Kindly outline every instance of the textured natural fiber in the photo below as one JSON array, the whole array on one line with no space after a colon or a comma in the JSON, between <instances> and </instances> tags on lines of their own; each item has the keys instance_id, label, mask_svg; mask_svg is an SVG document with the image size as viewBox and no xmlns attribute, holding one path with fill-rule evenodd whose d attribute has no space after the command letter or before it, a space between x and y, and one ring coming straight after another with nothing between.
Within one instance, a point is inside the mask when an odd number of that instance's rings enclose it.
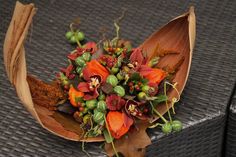
<instances>
[{"instance_id":1,"label":"textured natural fiber","mask_svg":"<svg viewBox=\"0 0 236 157\"><path fill-rule=\"evenodd\" d=\"M233 94L233 95L229 110L229 115L227 120L227 124L228 124L226 128L227 128L226 132L225 143L224 147L225 152L224 153L226 157L232 157L236 156L236 149L235 151L236 145L236 88L234 88L235 90Z\"/></svg>"},{"instance_id":2,"label":"textured natural fiber","mask_svg":"<svg viewBox=\"0 0 236 157\"><path fill-rule=\"evenodd\" d=\"M25 53L24 46L24 39L25 39L34 14L36 9L35 10L34 4L24 5L18 2L17 2L12 19L5 38L4 47L4 62L9 79L16 89L18 95L24 105L42 126L51 132L66 139L77 141L83 140L87 142L104 141L103 137L99 137L82 139L80 135L67 128L62 127L65 125L55 120L52 116L53 112L39 105L33 103L32 94L31 96L29 85L27 81L27 74ZM152 35L140 46L147 54L150 59L153 57L158 55L155 49L160 43L163 49L172 50L180 53L173 55L168 55L162 58L157 67L163 67L168 66L173 67L183 58L185 59L176 73L173 81L178 83L177 89L181 95L187 80L192 59L192 55L195 39L195 18L193 6L192 6L188 12L179 16L172 20L158 31L157 31ZM159 105L158 110L161 114L165 114L167 111L166 105ZM178 97L177 93L173 90L168 93L170 100L174 97ZM71 119L65 119L64 122L68 124ZM172 107L170 103L169 108Z\"/></svg>"},{"instance_id":3,"label":"textured natural fiber","mask_svg":"<svg viewBox=\"0 0 236 157\"><path fill-rule=\"evenodd\" d=\"M127 29L121 29L121 36L125 38L133 41L134 46L138 46L146 38L159 27L175 16L185 11L190 5L194 5L197 16L197 37L190 74L180 102L176 107L177 115L174 117L184 122L184 128L182 132L164 136L159 128L147 130L152 140L152 144L147 149L146 156L151 157L155 156L162 157L172 156L181 157L199 156L204 157L221 157L223 133L225 124L225 114L227 103L229 100L236 77L236 64L234 63L236 59L236 43L235 45L236 30L235 11L236 1L224 0L195 0L185 1L168 0L162 1L150 0L146 1L128 0L112 1L108 0L78 1L71 0L61 1L49 0L33 1L38 9L33 21L33 26L28 35L25 45L27 60L27 70L41 79L50 82L53 78L52 73L58 70L58 67L66 67L66 61L65 56L73 49L64 38L64 34L68 29L68 24L74 19L79 16L81 19L81 29L86 33L89 40L93 40L97 41L100 39L97 33L100 27L104 27L108 28L108 35L113 36L112 22L115 18L119 17L122 11L121 8L124 7L128 10L126 16L121 23L121 27ZM53 135L41 127L26 110L16 95L15 90L10 84L7 77L3 62L3 54L1 50L0 55L0 124L0 157L12 156L37 157L68 157L72 156L87 157L81 150L81 143L69 141ZM11 19L15 4L15 0L0 0L0 47L2 48L5 35ZM99 143L86 143L85 148L92 156L101 157L106 156ZM22 2L33 2L30 0L22 0ZM31 38L28 36L32 34Z\"/></svg>"}]
</instances>

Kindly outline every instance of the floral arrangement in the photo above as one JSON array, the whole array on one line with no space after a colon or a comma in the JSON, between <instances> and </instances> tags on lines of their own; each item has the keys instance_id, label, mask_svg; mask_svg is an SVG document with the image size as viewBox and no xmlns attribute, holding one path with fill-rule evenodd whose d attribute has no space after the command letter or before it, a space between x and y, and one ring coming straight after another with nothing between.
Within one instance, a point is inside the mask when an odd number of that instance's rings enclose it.
<instances>
[{"instance_id":1,"label":"floral arrangement","mask_svg":"<svg viewBox=\"0 0 236 157\"><path fill-rule=\"evenodd\" d=\"M54 134L69 140L78 141L82 141L82 151L89 155L85 150L84 146L84 142L93 142L106 141L105 145L105 149L108 156L119 156L118 152L127 157L140 156L144 156L146 146L151 144L150 137L146 134L146 129L159 127L163 133L168 134L172 132L179 132L182 128L182 123L178 120L174 120L170 114L175 114L174 104L178 102L187 80L190 67L195 38L195 16L193 6L187 12L175 18L165 25L159 30L155 32L138 47L132 47L131 42L120 38L119 33L120 28L118 24L122 17L115 20L116 36L112 39L104 38L97 42L87 41L83 32L76 27L75 23L70 26L70 30L65 34L68 41L75 46L75 50L67 55L69 63L67 67L61 69L55 81L47 83L29 74L27 70L24 43L29 28L33 18L37 10L32 3L26 5L16 2L15 9L6 36L4 44L4 62L7 75L22 103L42 127ZM167 116L162 116L167 112Z\"/></svg>"},{"instance_id":2,"label":"floral arrangement","mask_svg":"<svg viewBox=\"0 0 236 157\"><path fill-rule=\"evenodd\" d=\"M182 123L177 120L172 120L169 109L169 121L165 118L156 110L156 106L162 103L168 103L167 89L173 88L178 92L176 88L177 82L172 83L173 75L175 71L168 72L168 70L157 68L156 66L160 58L159 56L151 59L147 58L144 51L140 48L132 48L131 42L119 39L118 35L112 40L107 39L99 43L91 42L87 42L81 45L85 38L84 33L71 27L71 31L66 32L66 38L73 44L77 44L77 48L66 56L69 60L69 64L66 68L62 68L58 76L59 82L67 96L69 102L58 106L57 110L64 113L72 115L84 131L84 138L89 137L94 137L103 135L108 143L113 142L113 139L119 139L132 129L138 121L148 121L151 128L161 125L161 130L167 134L173 131L180 131L182 128ZM165 50L159 47L158 50L163 56L174 52ZM165 122L162 124L153 122L157 115ZM171 101L172 105L180 100L175 98ZM117 23L115 23L118 32L119 28Z\"/></svg>"}]
</instances>

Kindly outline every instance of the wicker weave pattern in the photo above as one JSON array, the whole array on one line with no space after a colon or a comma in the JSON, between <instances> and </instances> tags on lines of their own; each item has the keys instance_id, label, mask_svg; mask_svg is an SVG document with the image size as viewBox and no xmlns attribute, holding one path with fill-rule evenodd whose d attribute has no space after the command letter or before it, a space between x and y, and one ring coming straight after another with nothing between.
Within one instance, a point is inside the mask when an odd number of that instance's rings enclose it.
<instances>
[{"instance_id":1,"label":"wicker weave pattern","mask_svg":"<svg viewBox=\"0 0 236 157\"><path fill-rule=\"evenodd\" d=\"M236 146L236 89L234 92L234 95L231 102L229 113L228 119L227 134L226 140L225 151L226 157L232 157L236 156L236 148L235 150Z\"/></svg>"},{"instance_id":2,"label":"wicker weave pattern","mask_svg":"<svg viewBox=\"0 0 236 157\"><path fill-rule=\"evenodd\" d=\"M58 68L66 65L65 55L73 48L65 41L64 34L68 29L69 23L75 18L80 16L82 21L81 28L88 37L89 40L99 41L98 29L105 27L108 29L107 36L114 36L113 20L121 15L122 7L128 8L127 14L121 24L121 36L131 40L136 47L157 28L164 24L170 19L186 11L189 5L192 4L196 6L197 24L197 38L189 80L182 96L181 102L177 106L177 118L184 122L184 130L180 133L173 134L168 136L163 136L159 129L149 130L149 133L152 137L153 145L149 146L147 150L147 156L156 156L163 157L172 156L187 157L192 156L211 157L220 156L225 118L225 112L236 77L236 42L236 14L235 10L236 2L228 0L220 1L209 0L187 1L182 0L176 1L158 1L152 0L148 1L122 0L117 2L108 0L102 1L72 1L74 0L60 1L51 0L49 1L33 1L39 9L37 14L34 19L32 33L32 37L27 40L26 46L28 70L32 73L44 80L49 81L54 78L52 75ZM81 152L80 143L71 142L52 135L40 127L27 112L20 103L13 89L7 80L3 65L2 50L0 56L0 122L0 157L11 156L61 156L86 156ZM0 47L2 47L5 33L11 18L15 3L15 0L0 0ZM86 145L86 149L94 156L105 156L103 149L99 148L100 143Z\"/></svg>"}]
</instances>

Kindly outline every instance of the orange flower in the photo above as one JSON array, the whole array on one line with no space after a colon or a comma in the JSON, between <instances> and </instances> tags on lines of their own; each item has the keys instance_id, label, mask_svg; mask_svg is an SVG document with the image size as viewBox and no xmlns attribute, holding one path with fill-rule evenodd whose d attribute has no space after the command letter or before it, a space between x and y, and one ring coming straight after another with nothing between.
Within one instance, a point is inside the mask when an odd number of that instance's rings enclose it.
<instances>
[{"instance_id":1,"label":"orange flower","mask_svg":"<svg viewBox=\"0 0 236 157\"><path fill-rule=\"evenodd\" d=\"M107 119L108 126L112 136L117 139L118 139L123 135L128 132L128 131L130 127L133 123L133 119L129 118L125 113L116 111L110 111L107 115L106 119Z\"/></svg>"},{"instance_id":2,"label":"orange flower","mask_svg":"<svg viewBox=\"0 0 236 157\"><path fill-rule=\"evenodd\" d=\"M92 61L86 63L86 66L83 71L83 76L85 80L90 80L90 77L95 75L99 75L101 77L102 81L103 82L104 82L109 74L109 71L102 65L96 60L92 60Z\"/></svg>"},{"instance_id":3,"label":"orange flower","mask_svg":"<svg viewBox=\"0 0 236 157\"><path fill-rule=\"evenodd\" d=\"M150 82L159 84L167 75L168 74L164 71L160 69L155 68L151 68L145 65L144 65L142 66L141 66L140 70L140 74L145 78L149 80Z\"/></svg>"},{"instance_id":4,"label":"orange flower","mask_svg":"<svg viewBox=\"0 0 236 157\"><path fill-rule=\"evenodd\" d=\"M74 107L78 107L78 104L76 102L76 98L80 98L84 96L84 93L76 90L73 86L70 86L69 93L69 98L70 102Z\"/></svg>"}]
</instances>

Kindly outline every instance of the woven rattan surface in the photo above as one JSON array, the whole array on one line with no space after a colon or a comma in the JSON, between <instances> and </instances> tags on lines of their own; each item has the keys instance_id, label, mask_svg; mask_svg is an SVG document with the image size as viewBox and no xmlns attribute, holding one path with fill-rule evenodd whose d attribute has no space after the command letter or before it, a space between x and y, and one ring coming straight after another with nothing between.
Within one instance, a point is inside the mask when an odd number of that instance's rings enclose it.
<instances>
[{"instance_id":1,"label":"woven rattan surface","mask_svg":"<svg viewBox=\"0 0 236 157\"><path fill-rule=\"evenodd\" d=\"M229 109L229 112L227 124L229 125L227 125L226 136L227 134L225 141L226 139L225 151L226 157L235 157L236 155L236 148L235 150L236 146L236 87L234 93Z\"/></svg>"},{"instance_id":2,"label":"woven rattan surface","mask_svg":"<svg viewBox=\"0 0 236 157\"><path fill-rule=\"evenodd\" d=\"M235 10L236 6L236 1L226 0L211 0L183 1L185 0L161 1L152 0L146 1L140 1L134 0L130 1L122 0L116 2L107 0L101 1L50 0L40 1L33 1L39 10L34 18L33 25L31 32L32 36L27 40L26 45L28 71L33 74L46 81L52 80L57 69L66 65L66 60L65 56L72 48L66 41L64 37L65 32L68 30L70 22L77 17L81 18L81 28L85 33L89 40L99 41L99 30L105 27L108 31L108 36L114 35L113 20L121 15L123 8L127 8L126 15L121 24L121 37L132 40L135 46L139 45L148 36L159 27L167 22L174 17L186 11L190 5L194 5L196 10L197 20L197 36L190 75L180 103L176 106L177 113L176 118L180 119L184 124L184 131L165 136L157 129L147 131L152 138L153 144L147 148L147 156L152 156L165 157L170 156L187 157L192 156L211 157L220 156L221 151L226 109L232 91L236 76L236 14ZM64 140L49 133L40 127L31 116L24 108L17 97L14 90L7 79L3 64L2 48L5 34L11 18L14 9L15 1L9 0L0 0L0 48L1 46L0 58L0 157L11 156L45 156L54 157L86 156L81 151L81 144L74 142ZM86 149L90 152L92 156L105 156L103 149L99 147L101 143L86 144Z\"/></svg>"}]
</instances>

